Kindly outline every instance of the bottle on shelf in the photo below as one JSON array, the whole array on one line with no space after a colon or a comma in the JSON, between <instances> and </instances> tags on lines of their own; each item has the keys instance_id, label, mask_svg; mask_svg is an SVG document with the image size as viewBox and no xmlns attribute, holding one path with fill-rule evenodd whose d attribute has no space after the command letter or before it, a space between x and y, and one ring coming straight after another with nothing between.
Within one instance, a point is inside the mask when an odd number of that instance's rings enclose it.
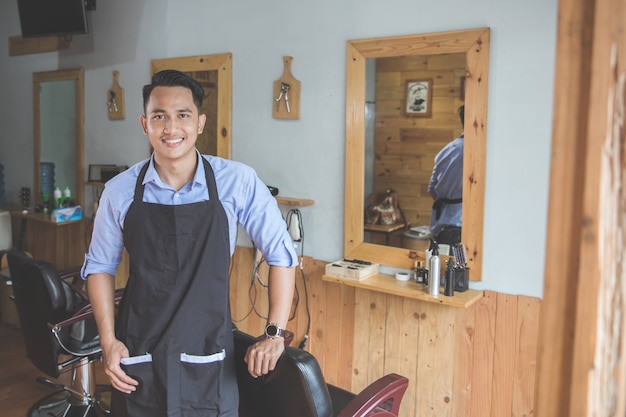
<instances>
[{"instance_id":1,"label":"bottle on shelf","mask_svg":"<svg viewBox=\"0 0 626 417\"><path fill-rule=\"evenodd\" d=\"M43 196L42 213L45 214L49 214L49 209L50 197L48 194L44 194Z\"/></svg>"},{"instance_id":2,"label":"bottle on shelf","mask_svg":"<svg viewBox=\"0 0 626 417\"><path fill-rule=\"evenodd\" d=\"M57 185L54 190L53 197L54 195L54 208L60 208L62 204L62 202L63 194L61 190Z\"/></svg>"},{"instance_id":3,"label":"bottle on shelf","mask_svg":"<svg viewBox=\"0 0 626 417\"><path fill-rule=\"evenodd\" d=\"M440 288L440 263L438 245L436 241L431 239L431 245L430 250L432 251L431 256L429 260L429 294L434 297L439 296Z\"/></svg>"}]
</instances>

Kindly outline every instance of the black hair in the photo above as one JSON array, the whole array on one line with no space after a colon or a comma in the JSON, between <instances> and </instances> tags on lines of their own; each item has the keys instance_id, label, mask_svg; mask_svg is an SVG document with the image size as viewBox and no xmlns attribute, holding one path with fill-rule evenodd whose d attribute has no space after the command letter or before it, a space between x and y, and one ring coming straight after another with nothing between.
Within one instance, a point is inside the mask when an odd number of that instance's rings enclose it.
<instances>
[{"instance_id":1,"label":"black hair","mask_svg":"<svg viewBox=\"0 0 626 417\"><path fill-rule=\"evenodd\" d=\"M168 69L157 72L152 76L151 83L144 86L143 89L143 97L144 113L151 94L151 93L155 87L161 86L166 87L182 87L187 88L191 91L194 103L199 111L201 110L204 95L204 91L199 82L198 82L190 76L177 70Z\"/></svg>"},{"instance_id":2,"label":"black hair","mask_svg":"<svg viewBox=\"0 0 626 417\"><path fill-rule=\"evenodd\" d=\"M464 105L461 105L457 110L457 112L459 115L462 127L463 125L464 127Z\"/></svg>"}]
</instances>

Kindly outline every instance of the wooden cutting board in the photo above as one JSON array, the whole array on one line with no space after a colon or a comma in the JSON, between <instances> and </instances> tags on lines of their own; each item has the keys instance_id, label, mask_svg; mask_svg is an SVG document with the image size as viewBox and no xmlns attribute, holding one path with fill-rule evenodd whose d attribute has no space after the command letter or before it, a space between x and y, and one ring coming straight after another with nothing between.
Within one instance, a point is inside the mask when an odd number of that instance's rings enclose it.
<instances>
[{"instance_id":1,"label":"wooden cutting board","mask_svg":"<svg viewBox=\"0 0 626 417\"><path fill-rule=\"evenodd\" d=\"M275 81L273 87L273 117L276 119L300 119L300 92L301 90L300 81L294 78L291 72L291 63L294 57L288 56L283 56L284 71L280 79ZM281 93L282 86L288 86Z\"/></svg>"},{"instance_id":2,"label":"wooden cutting board","mask_svg":"<svg viewBox=\"0 0 626 417\"><path fill-rule=\"evenodd\" d=\"M108 90L107 97L107 102L108 116L110 120L116 120L125 118L124 102L124 89L120 87L119 82L119 71L113 71L113 83L112 87Z\"/></svg>"}]
</instances>

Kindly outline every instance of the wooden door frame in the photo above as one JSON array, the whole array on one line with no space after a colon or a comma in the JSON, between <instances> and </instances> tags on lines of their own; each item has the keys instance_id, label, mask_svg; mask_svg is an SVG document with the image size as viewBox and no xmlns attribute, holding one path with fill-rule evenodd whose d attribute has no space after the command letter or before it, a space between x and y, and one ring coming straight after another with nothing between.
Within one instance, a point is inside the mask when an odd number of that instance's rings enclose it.
<instances>
[{"instance_id":1,"label":"wooden door frame","mask_svg":"<svg viewBox=\"0 0 626 417\"><path fill-rule=\"evenodd\" d=\"M624 261L617 255L625 250L617 246L619 233L622 237L626 234L623 184L624 176L624 117L618 117L618 103L624 104L626 92L618 82L619 77L626 77L626 0L560 0L559 13L550 191L544 286L540 331L536 395L536 416L596 416L625 415L626 382L625 327Z\"/></svg>"}]
</instances>

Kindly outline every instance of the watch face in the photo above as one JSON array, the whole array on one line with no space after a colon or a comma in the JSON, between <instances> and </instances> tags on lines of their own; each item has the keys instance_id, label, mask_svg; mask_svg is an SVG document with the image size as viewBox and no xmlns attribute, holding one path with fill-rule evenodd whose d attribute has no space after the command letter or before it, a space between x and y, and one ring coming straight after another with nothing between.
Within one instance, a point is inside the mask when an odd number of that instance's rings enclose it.
<instances>
[{"instance_id":1,"label":"watch face","mask_svg":"<svg viewBox=\"0 0 626 417\"><path fill-rule=\"evenodd\" d=\"M266 335L270 337L276 337L278 334L278 326L271 324L266 327Z\"/></svg>"}]
</instances>

